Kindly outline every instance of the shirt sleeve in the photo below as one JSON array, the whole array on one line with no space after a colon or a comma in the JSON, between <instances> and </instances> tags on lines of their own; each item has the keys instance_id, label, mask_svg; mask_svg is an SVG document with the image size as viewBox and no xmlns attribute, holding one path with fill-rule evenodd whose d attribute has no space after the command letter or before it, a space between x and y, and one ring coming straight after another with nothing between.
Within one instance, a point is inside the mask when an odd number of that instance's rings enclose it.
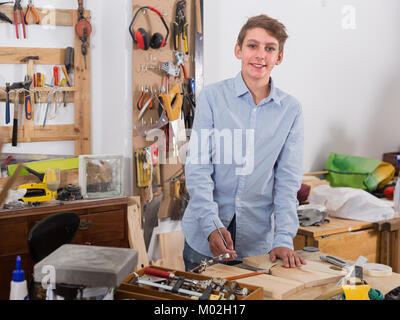
<instances>
[{"instance_id":1,"label":"shirt sleeve","mask_svg":"<svg viewBox=\"0 0 400 320\"><path fill-rule=\"evenodd\" d=\"M293 250L293 240L296 235L299 225L297 210L298 202L297 197L297 193L301 186L303 172L304 126L303 116L300 104L299 109L288 136L275 165L274 206L275 204L275 227L274 242L272 248L281 247L286 247Z\"/></svg>"},{"instance_id":2,"label":"shirt sleeve","mask_svg":"<svg viewBox=\"0 0 400 320\"><path fill-rule=\"evenodd\" d=\"M214 167L212 163L213 141L212 137L214 125L212 109L206 93L204 89L199 96L193 125L190 138L188 154L185 167L186 182L186 186L190 196L191 213L196 215L195 218L204 235L206 238L216 229L213 220L215 219L219 228L224 227L218 216L218 205L214 200L214 182L212 178Z\"/></svg>"}]
</instances>

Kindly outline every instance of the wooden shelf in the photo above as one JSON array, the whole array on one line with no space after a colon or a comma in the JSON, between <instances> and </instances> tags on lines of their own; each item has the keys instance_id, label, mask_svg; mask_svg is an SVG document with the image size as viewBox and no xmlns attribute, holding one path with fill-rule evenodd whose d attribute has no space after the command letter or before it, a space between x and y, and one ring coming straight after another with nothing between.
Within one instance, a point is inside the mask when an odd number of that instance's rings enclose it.
<instances>
[{"instance_id":1,"label":"wooden shelf","mask_svg":"<svg viewBox=\"0 0 400 320\"><path fill-rule=\"evenodd\" d=\"M75 21L73 16L76 10L68 9L61 9L41 8L35 7L40 20L39 25L58 26L74 26ZM5 14L12 21L14 21L13 9L13 5L9 6L4 5L0 7L2 8L1 12ZM28 21L27 32L29 32L29 25L35 25L35 19L33 14L31 14ZM89 11L84 11L85 16L89 15ZM23 12L26 13L26 6L23 6ZM0 23L7 23L6 21L0 21ZM20 17L18 14L18 20Z\"/></svg>"},{"instance_id":2,"label":"wooden shelf","mask_svg":"<svg viewBox=\"0 0 400 320\"><path fill-rule=\"evenodd\" d=\"M25 119L23 125L19 125L18 132L18 142L61 141L75 141L75 155L91 154L91 104L90 47L88 47L87 58L87 68L85 68L85 61L81 51L81 41L77 35L74 27L78 19L78 10L72 10L40 8L36 8L42 25L63 26L71 27L74 37L74 66L73 79L74 87L67 87L59 88L57 94L53 95L51 102L54 104L54 95L61 101L65 98L66 103L74 103L74 124L68 125L48 125L44 128L36 125L34 121ZM27 75L33 77L35 65L63 65L65 60L66 48L46 48L0 47L0 64L27 64ZM38 93L31 95L33 103L48 103L48 94L54 90L50 87L34 88L30 87ZM0 127L0 133L4 136L5 142L11 142L12 127L4 125ZM2 6L1 11L13 21L13 6ZM39 60L32 60L28 63L20 61L27 56L38 56ZM34 31L32 14L30 23L27 27L27 34ZM6 93L0 90L0 102L6 102ZM90 23L90 10L84 11L84 16ZM10 93L10 103L14 104L15 94ZM20 104L24 103L22 92L20 98ZM5 112L3 107L0 112ZM22 10L26 12L26 6Z\"/></svg>"}]
</instances>

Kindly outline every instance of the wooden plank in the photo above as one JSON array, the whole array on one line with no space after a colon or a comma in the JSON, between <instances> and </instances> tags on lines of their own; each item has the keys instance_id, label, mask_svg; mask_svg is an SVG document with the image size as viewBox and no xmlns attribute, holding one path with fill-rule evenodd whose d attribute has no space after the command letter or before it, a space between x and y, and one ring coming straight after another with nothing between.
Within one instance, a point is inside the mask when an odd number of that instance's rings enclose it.
<instances>
[{"instance_id":1,"label":"wooden plank","mask_svg":"<svg viewBox=\"0 0 400 320\"><path fill-rule=\"evenodd\" d=\"M128 236L130 248L138 251L138 263L136 268L136 271L143 268L149 264L146 247L144 242L143 233L141 226L142 216L141 218L140 197L130 197L130 202L128 205L127 219L128 223Z\"/></svg>"},{"instance_id":2,"label":"wooden plank","mask_svg":"<svg viewBox=\"0 0 400 320\"><path fill-rule=\"evenodd\" d=\"M399 258L400 260L400 255L399 248L400 250L399 241L399 230L395 231L392 231L391 234L391 251L392 255L391 260L392 264L391 265L393 271L395 272L399 272L400 263Z\"/></svg>"},{"instance_id":3,"label":"wooden plank","mask_svg":"<svg viewBox=\"0 0 400 320\"><path fill-rule=\"evenodd\" d=\"M328 236L325 238L318 238L317 241L319 250L328 254L345 258L351 260L356 260L361 255L362 255L369 259L369 262L377 262L379 243L379 232L371 229L369 230L363 230L355 232L350 232Z\"/></svg>"},{"instance_id":4,"label":"wooden plank","mask_svg":"<svg viewBox=\"0 0 400 320\"><path fill-rule=\"evenodd\" d=\"M262 255L244 258L243 261L244 264L252 267L264 269L269 270L277 265L283 266L283 261L279 259L274 263L270 261L269 254L264 254L266 255ZM314 271L318 272L322 272L335 275L342 275L343 272L331 268L332 266L331 264L320 261L314 261L304 258L308 264L302 265L301 269L305 271L313 272Z\"/></svg>"},{"instance_id":5,"label":"wooden plank","mask_svg":"<svg viewBox=\"0 0 400 320\"><path fill-rule=\"evenodd\" d=\"M321 272L313 270L307 270L303 267L299 268L286 268L281 265L274 265L270 270L271 274L274 276L292 280L304 283L305 288L313 287L335 282L344 276L341 274L338 275L329 273Z\"/></svg>"},{"instance_id":6,"label":"wooden plank","mask_svg":"<svg viewBox=\"0 0 400 320\"><path fill-rule=\"evenodd\" d=\"M75 22L73 15L76 10L70 9L57 9L50 7L46 8L34 7L39 17L39 24L47 26L74 26ZM13 10L13 6L2 6L1 12L5 14L10 19L14 22ZM28 21L29 24L33 24L35 23L35 19L33 14L31 14ZM23 12L26 13L26 7L23 6ZM27 34L29 31L29 25L27 27ZM5 23L7 22L1 21L0 23ZM88 11L85 11L86 15ZM20 19L19 15L17 19Z\"/></svg>"},{"instance_id":7,"label":"wooden plank","mask_svg":"<svg viewBox=\"0 0 400 320\"><path fill-rule=\"evenodd\" d=\"M20 61L27 56L39 56L39 60L35 60L35 64L52 65L57 65L64 64L65 59L65 55L66 49L58 48L35 48L13 47L0 47L0 64L27 64Z\"/></svg>"},{"instance_id":8,"label":"wooden plank","mask_svg":"<svg viewBox=\"0 0 400 320\"><path fill-rule=\"evenodd\" d=\"M25 142L33 142L56 141L72 141L80 139L80 130L73 125L49 125L44 128L41 126L35 126L34 135L28 139L24 138L24 130L25 130L23 126L19 126L18 131L18 141L22 143ZM4 136L4 143L11 143L12 130L11 126L4 127L0 127L0 134Z\"/></svg>"},{"instance_id":9,"label":"wooden plank","mask_svg":"<svg viewBox=\"0 0 400 320\"><path fill-rule=\"evenodd\" d=\"M85 61L81 51L81 47L82 43L75 31L74 34L74 83L75 87L80 89L75 94L74 112L75 124L80 130L80 136L78 140L75 144L75 155L91 154L91 77L90 73L91 63L90 54L91 56L91 49L89 45L87 48L86 62L87 68L85 68ZM73 11L73 22L78 21L78 15L77 11ZM90 23L90 13L86 11L85 17ZM90 44L90 36L88 41Z\"/></svg>"},{"instance_id":10,"label":"wooden plank","mask_svg":"<svg viewBox=\"0 0 400 320\"><path fill-rule=\"evenodd\" d=\"M166 267L174 268L178 270L185 270L183 258L184 238L182 231L178 231L163 233L158 235L159 245L162 264L158 265Z\"/></svg>"},{"instance_id":11,"label":"wooden plank","mask_svg":"<svg viewBox=\"0 0 400 320\"><path fill-rule=\"evenodd\" d=\"M239 284L248 285L254 285L259 286L263 288L263 294L264 298L277 299L284 299L288 296L297 292L301 291L304 287L304 283L288 279L280 278L273 276L265 274L236 280ZM232 276L245 274L251 272L248 270L239 268L234 266L230 266L222 264L216 264L209 267L201 274L204 275L214 277L219 277L223 278Z\"/></svg>"},{"instance_id":12,"label":"wooden plank","mask_svg":"<svg viewBox=\"0 0 400 320\"><path fill-rule=\"evenodd\" d=\"M295 238L293 240L294 249L296 250L300 250L304 248L306 245L306 239L307 237L303 235L299 234L297 234Z\"/></svg>"},{"instance_id":13,"label":"wooden plank","mask_svg":"<svg viewBox=\"0 0 400 320\"><path fill-rule=\"evenodd\" d=\"M369 222L352 220L346 219L342 219L329 217L327 218L331 221L320 226L301 227L301 225L298 230L298 234L301 234L309 236L314 237L314 238L323 236L347 232L362 230L366 229L373 228L373 223Z\"/></svg>"}]
</instances>

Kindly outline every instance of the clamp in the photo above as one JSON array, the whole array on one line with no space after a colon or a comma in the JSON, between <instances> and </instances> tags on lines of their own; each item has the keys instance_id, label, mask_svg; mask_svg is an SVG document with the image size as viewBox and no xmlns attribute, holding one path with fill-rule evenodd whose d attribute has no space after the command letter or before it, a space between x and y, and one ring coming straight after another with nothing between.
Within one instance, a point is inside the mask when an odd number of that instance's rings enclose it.
<instances>
[{"instance_id":1,"label":"clamp","mask_svg":"<svg viewBox=\"0 0 400 320\"><path fill-rule=\"evenodd\" d=\"M18 18L17 11L19 11L21 18L21 22L25 40L26 38L25 19L21 4L21 0L15 0L14 7L14 20L16 31L16 35L18 40L19 39L18 22Z\"/></svg>"},{"instance_id":2,"label":"clamp","mask_svg":"<svg viewBox=\"0 0 400 320\"><path fill-rule=\"evenodd\" d=\"M177 61L176 64L177 67L181 67L184 75L184 79L186 80L188 79L186 69L184 65L184 53L182 52L177 51L176 53L175 51L175 56Z\"/></svg>"},{"instance_id":3,"label":"clamp","mask_svg":"<svg viewBox=\"0 0 400 320\"><path fill-rule=\"evenodd\" d=\"M35 23L38 24L40 23L39 17L35 9L33 4L33 0L29 0L27 7L27 9L24 18L25 24L28 25L28 21L29 15L32 11L32 13L35 17Z\"/></svg>"},{"instance_id":4,"label":"clamp","mask_svg":"<svg viewBox=\"0 0 400 320\"><path fill-rule=\"evenodd\" d=\"M188 24L186 20L184 9L186 8L186 0L180 0L177 2L176 9L176 15L175 20L173 24L174 40L174 48L176 52L178 49L179 39L179 35L182 34L182 39L184 40L185 52L187 55L188 53Z\"/></svg>"},{"instance_id":5,"label":"clamp","mask_svg":"<svg viewBox=\"0 0 400 320\"><path fill-rule=\"evenodd\" d=\"M225 253L208 260L206 259L202 260L200 265L189 271L192 272L200 273L206 270L206 268L218 262L220 262L230 258L230 254L229 253Z\"/></svg>"}]
</instances>

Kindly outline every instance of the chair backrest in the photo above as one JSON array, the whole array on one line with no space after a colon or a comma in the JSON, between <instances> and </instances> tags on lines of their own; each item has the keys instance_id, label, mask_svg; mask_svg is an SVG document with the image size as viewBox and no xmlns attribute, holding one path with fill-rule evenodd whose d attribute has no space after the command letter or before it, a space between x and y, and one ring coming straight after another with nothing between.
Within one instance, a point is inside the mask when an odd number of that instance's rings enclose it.
<instances>
[{"instance_id":1,"label":"chair backrest","mask_svg":"<svg viewBox=\"0 0 400 320\"><path fill-rule=\"evenodd\" d=\"M56 213L41 220L31 229L28 235L28 246L31 257L35 263L39 262L62 245L70 243L73 239L79 227L80 219L77 214L70 212L63 212L59 213Z\"/></svg>"}]
</instances>

